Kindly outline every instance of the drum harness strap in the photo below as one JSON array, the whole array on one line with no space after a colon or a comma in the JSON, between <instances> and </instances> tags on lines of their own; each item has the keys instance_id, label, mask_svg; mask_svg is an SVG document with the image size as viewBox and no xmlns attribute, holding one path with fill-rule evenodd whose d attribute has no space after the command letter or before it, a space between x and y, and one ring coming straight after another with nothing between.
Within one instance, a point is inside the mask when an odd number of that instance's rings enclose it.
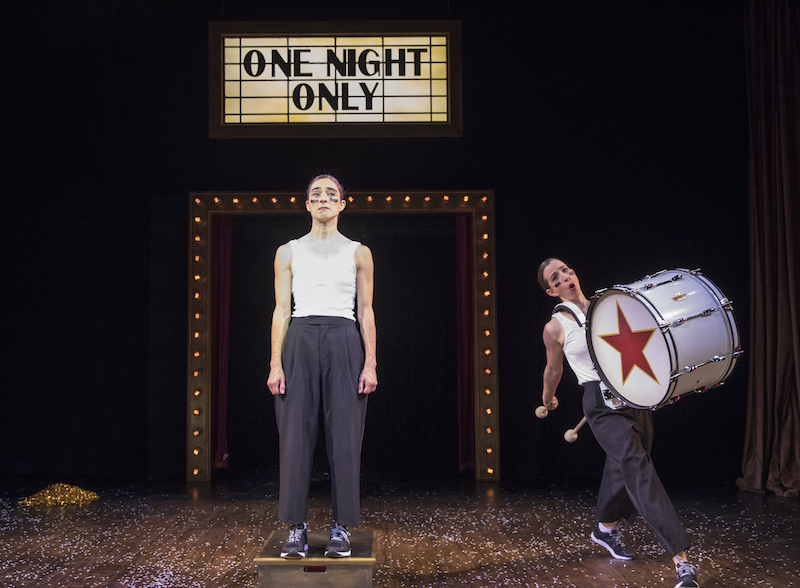
<instances>
[{"instance_id":1,"label":"drum harness strap","mask_svg":"<svg viewBox=\"0 0 800 588\"><path fill-rule=\"evenodd\" d=\"M599 382L600 390L605 404L613 410L625 407L625 403L611 393L602 378ZM553 310L552 314L563 311L567 312L572 315L580 328L584 327L583 323L580 319L576 311L571 307L575 306L571 303L562 302L556 305Z\"/></svg>"}]
</instances>

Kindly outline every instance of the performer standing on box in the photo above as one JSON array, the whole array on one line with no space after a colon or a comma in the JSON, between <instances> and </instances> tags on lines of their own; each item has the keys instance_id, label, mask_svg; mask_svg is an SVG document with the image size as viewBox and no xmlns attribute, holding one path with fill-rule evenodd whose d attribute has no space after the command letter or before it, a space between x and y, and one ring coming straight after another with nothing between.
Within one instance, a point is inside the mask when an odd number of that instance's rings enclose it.
<instances>
[{"instance_id":1,"label":"performer standing on box","mask_svg":"<svg viewBox=\"0 0 800 588\"><path fill-rule=\"evenodd\" d=\"M342 185L331 175L322 175L313 179L307 190L306 207L312 218L312 227L308 234L279 247L275 259L275 306L271 329L272 350L267 385L273 395L280 440L280 485L279 518L290 525L289 537L282 547L281 558L304 558L308 551L306 514L320 406L323 412L327 453L331 470L332 504L331 538L324 553L329 557L350 557L349 527L360 523L360 462L368 395L376 389L376 329L373 308L373 259L369 248L342 235L338 230L338 219L346 204Z\"/></svg>"},{"instance_id":2,"label":"performer standing on box","mask_svg":"<svg viewBox=\"0 0 800 588\"><path fill-rule=\"evenodd\" d=\"M656 472L650 456L653 438L652 414L650 410L628 408L606 390L591 360L585 332L585 315L589 307L575 272L559 259L547 258L538 268L538 282L548 295L561 300L543 331L547 362L543 377L543 404L549 411L558 408L556 389L561 380L564 356L584 389L582 404L587 421L594 435L607 454L596 509L597 526L591 534L592 541L604 547L615 559L632 560L636 555L623 544L618 535L618 522L624 518L631 524L639 513L650 526L676 566L677 580L676 588L698 588L695 568L687 560L685 552L689 544L674 508Z\"/></svg>"}]
</instances>

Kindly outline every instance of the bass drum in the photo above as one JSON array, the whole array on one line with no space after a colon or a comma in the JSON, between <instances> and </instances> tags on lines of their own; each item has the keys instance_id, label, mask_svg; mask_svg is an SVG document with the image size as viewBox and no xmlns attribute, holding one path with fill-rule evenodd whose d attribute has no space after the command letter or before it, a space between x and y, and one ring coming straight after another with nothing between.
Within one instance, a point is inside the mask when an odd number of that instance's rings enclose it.
<instances>
[{"instance_id":1,"label":"bass drum","mask_svg":"<svg viewBox=\"0 0 800 588\"><path fill-rule=\"evenodd\" d=\"M741 353L738 331L731 304L718 288L698 270L673 269L661 271L636 282L597 291L591 302L587 315L587 339L590 355L601 378L611 393L628 406L654 410L678 400L680 396L705 390L722 384L732 371Z\"/></svg>"}]
</instances>

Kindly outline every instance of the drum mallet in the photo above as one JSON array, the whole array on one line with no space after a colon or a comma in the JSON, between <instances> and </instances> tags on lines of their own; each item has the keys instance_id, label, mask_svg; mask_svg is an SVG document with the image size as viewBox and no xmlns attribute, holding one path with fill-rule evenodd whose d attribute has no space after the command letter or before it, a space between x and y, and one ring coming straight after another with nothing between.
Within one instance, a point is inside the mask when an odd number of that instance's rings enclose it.
<instances>
[{"instance_id":1,"label":"drum mallet","mask_svg":"<svg viewBox=\"0 0 800 588\"><path fill-rule=\"evenodd\" d=\"M542 419L546 417L548 415L549 411L544 405L537 407L536 411L535 409L535 414L538 418Z\"/></svg>"},{"instance_id":2,"label":"drum mallet","mask_svg":"<svg viewBox=\"0 0 800 588\"><path fill-rule=\"evenodd\" d=\"M578 424L572 429L567 430L564 435L565 440L570 443L572 443L576 441L578 437L577 431L585 424L587 420L585 415Z\"/></svg>"}]
</instances>

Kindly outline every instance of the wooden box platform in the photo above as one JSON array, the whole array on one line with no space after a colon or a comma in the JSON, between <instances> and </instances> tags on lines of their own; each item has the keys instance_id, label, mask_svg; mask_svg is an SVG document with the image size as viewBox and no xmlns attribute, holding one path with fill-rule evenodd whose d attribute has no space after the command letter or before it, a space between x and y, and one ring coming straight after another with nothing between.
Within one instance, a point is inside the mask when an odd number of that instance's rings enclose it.
<instances>
[{"instance_id":1,"label":"wooden box platform","mask_svg":"<svg viewBox=\"0 0 800 588\"><path fill-rule=\"evenodd\" d=\"M258 588L351 588L372 588L372 568L375 562L373 531L354 531L351 535L351 558L329 558L324 556L324 549L330 537L329 531L308 531L309 548L307 557L296 559L285 559L280 557L280 551L283 543L288 536L288 531L272 531L261 551L253 561L258 565Z\"/></svg>"}]
</instances>

